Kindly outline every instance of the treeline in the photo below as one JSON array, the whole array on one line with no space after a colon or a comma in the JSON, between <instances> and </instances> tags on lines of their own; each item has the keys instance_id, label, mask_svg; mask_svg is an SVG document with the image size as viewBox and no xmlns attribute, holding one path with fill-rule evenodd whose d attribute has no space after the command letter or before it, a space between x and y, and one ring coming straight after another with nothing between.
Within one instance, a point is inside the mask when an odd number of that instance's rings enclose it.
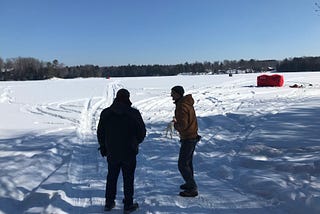
<instances>
[{"instance_id":1,"label":"treeline","mask_svg":"<svg viewBox=\"0 0 320 214\"><path fill-rule=\"evenodd\" d=\"M296 58L289 59L285 59L281 61L277 67L277 71L282 72L286 72L305 71L320 71L320 57L304 57L300 58L296 57Z\"/></svg>"},{"instance_id":2,"label":"treeline","mask_svg":"<svg viewBox=\"0 0 320 214\"><path fill-rule=\"evenodd\" d=\"M200 74L198 73L213 74L240 73L251 73L268 71L273 70L280 72L307 71L320 71L320 57L302 57L285 59L281 61L273 60L233 60L229 60L210 62L200 62L171 65L136 65L114 66L107 66L101 67L93 65L66 66L55 59L51 62L46 62L30 57L27 58L19 57L4 60L0 57L0 80L4 81L13 80L41 80L55 77L60 78L94 77L123 77L146 76L166 76L175 75L183 73L192 74Z\"/></svg>"}]
</instances>

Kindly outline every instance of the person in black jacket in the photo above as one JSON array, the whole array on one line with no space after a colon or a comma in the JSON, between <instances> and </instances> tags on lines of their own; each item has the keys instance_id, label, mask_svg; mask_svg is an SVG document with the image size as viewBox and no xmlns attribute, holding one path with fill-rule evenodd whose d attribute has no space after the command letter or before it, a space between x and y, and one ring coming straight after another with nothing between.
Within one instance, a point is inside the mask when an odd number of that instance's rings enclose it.
<instances>
[{"instance_id":1,"label":"person in black jacket","mask_svg":"<svg viewBox=\"0 0 320 214\"><path fill-rule=\"evenodd\" d=\"M101 113L97 131L97 136L100 147L100 152L103 157L107 156L108 170L105 199L106 197L105 207L105 211L109 211L115 207L115 201L117 189L117 180L121 169L122 171L124 186L123 184L124 192L124 210L128 213L138 209L138 203L133 203L134 187L134 177L136 166L136 156L138 153L139 144L143 142L146 134L146 130L145 125L140 113L137 109L131 107L132 104L129 98L130 94L128 90L124 89L120 89L117 94L111 106L105 109Z\"/></svg>"}]
</instances>

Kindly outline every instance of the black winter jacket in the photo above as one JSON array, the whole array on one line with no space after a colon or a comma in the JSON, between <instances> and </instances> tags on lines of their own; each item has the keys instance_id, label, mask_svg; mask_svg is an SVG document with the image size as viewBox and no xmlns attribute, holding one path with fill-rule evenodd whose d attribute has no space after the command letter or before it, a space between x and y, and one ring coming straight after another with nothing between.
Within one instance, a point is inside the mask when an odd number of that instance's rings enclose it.
<instances>
[{"instance_id":1,"label":"black winter jacket","mask_svg":"<svg viewBox=\"0 0 320 214\"><path fill-rule=\"evenodd\" d=\"M138 154L138 148L140 143L142 143L146 135L146 130L144 122L139 111L130 105L119 102L115 100L111 106L105 109L101 113L100 118L97 130L97 135L98 141L100 145L100 149L104 150L107 156L111 155L112 158L120 160L124 160L130 157L134 156Z\"/></svg>"}]
</instances>

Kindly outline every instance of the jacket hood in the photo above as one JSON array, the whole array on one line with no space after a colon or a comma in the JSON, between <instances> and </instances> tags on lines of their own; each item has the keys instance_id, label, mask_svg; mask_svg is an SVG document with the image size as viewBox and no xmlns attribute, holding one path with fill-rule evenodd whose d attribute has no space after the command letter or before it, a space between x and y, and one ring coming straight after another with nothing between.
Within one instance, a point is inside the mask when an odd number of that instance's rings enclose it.
<instances>
[{"instance_id":1,"label":"jacket hood","mask_svg":"<svg viewBox=\"0 0 320 214\"><path fill-rule=\"evenodd\" d=\"M194 100L191 94L189 94L185 96L178 100L177 104L184 104L188 105L193 106L194 102Z\"/></svg>"},{"instance_id":2,"label":"jacket hood","mask_svg":"<svg viewBox=\"0 0 320 214\"><path fill-rule=\"evenodd\" d=\"M115 99L111 106L110 107L111 110L115 113L120 115L125 114L127 114L129 110L131 107L131 102L130 105L126 103L120 102Z\"/></svg>"}]
</instances>

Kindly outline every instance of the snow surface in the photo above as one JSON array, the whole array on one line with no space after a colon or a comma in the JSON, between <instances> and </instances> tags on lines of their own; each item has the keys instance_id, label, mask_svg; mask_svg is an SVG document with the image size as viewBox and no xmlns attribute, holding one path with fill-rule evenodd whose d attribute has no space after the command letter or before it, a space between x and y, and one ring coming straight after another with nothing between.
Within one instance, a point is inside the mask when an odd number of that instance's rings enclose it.
<instances>
[{"instance_id":1,"label":"snow surface","mask_svg":"<svg viewBox=\"0 0 320 214\"><path fill-rule=\"evenodd\" d=\"M147 136L140 148L135 179L135 199L141 206L135 213L219 213L223 214L236 213L246 214L283 213L320 213L320 117L320 72L308 73L284 73L285 87L255 87L258 74L214 75L155 77L116 78L107 79L99 78L13 82L0 82L0 213L102 213L103 209L107 166L105 159L101 157L97 149L96 131L97 123L101 110L112 103L117 90L123 87L130 91L133 105L140 110L147 126ZM194 158L195 178L199 187L199 196L195 198L183 198L178 196L179 186L183 181L177 169L179 143L177 133L172 139L165 136L165 129L173 115L174 105L170 96L170 89L175 85L183 85L187 93L191 93L195 100L195 107L199 122L199 132L203 138L197 146ZM110 213L122 213L122 180L120 176L118 183L118 192L115 209ZM295 83L302 84L305 88L289 88Z\"/></svg>"}]
</instances>

